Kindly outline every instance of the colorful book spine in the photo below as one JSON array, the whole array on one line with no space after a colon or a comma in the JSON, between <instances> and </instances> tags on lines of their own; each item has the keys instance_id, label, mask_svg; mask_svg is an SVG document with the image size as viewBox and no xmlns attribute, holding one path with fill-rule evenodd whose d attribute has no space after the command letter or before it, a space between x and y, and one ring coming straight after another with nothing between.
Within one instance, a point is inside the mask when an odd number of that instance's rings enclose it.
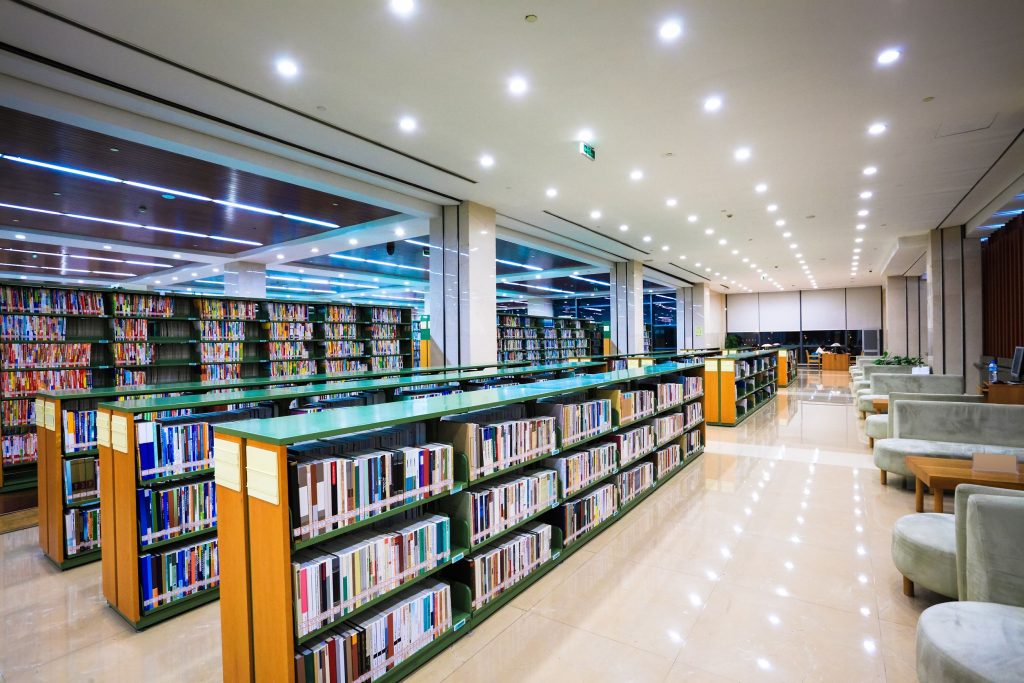
<instances>
[{"instance_id":1,"label":"colorful book spine","mask_svg":"<svg viewBox=\"0 0 1024 683\"><path fill-rule=\"evenodd\" d=\"M560 436L560 447L564 448L589 438L599 435L612 429L612 408L610 399L599 399L580 403L553 403L539 402L536 409L543 414L557 417Z\"/></svg>"},{"instance_id":2,"label":"colorful book spine","mask_svg":"<svg viewBox=\"0 0 1024 683\"><path fill-rule=\"evenodd\" d=\"M616 482L618 489L619 507L625 506L645 491L653 487L655 482L654 471L654 463L646 461L618 474Z\"/></svg>"},{"instance_id":3,"label":"colorful book spine","mask_svg":"<svg viewBox=\"0 0 1024 683\"><path fill-rule=\"evenodd\" d=\"M702 435L700 430L696 429L686 433L684 442L685 452L685 457L689 458L690 457L703 448Z\"/></svg>"},{"instance_id":4,"label":"colorful book spine","mask_svg":"<svg viewBox=\"0 0 1024 683\"><path fill-rule=\"evenodd\" d=\"M581 497L566 503L562 506L563 545L567 547L578 541L581 537L612 517L617 512L617 489L614 483L608 483Z\"/></svg>"},{"instance_id":5,"label":"colorful book spine","mask_svg":"<svg viewBox=\"0 0 1024 683\"><path fill-rule=\"evenodd\" d=\"M539 513L558 504L558 476L555 471L546 469L527 472L520 475L507 475L460 495L465 498L459 504L464 506L468 500L471 537L471 543L475 546Z\"/></svg>"},{"instance_id":6,"label":"colorful book spine","mask_svg":"<svg viewBox=\"0 0 1024 683\"><path fill-rule=\"evenodd\" d=\"M397 340L370 340L370 354L375 355L401 355L400 342Z\"/></svg>"},{"instance_id":7,"label":"colorful book spine","mask_svg":"<svg viewBox=\"0 0 1024 683\"><path fill-rule=\"evenodd\" d=\"M104 315L103 293L79 290L52 289L36 287L4 286L0 290L0 311L5 312L81 315Z\"/></svg>"},{"instance_id":8,"label":"colorful book spine","mask_svg":"<svg viewBox=\"0 0 1024 683\"><path fill-rule=\"evenodd\" d=\"M174 316L174 300L170 297L154 295L132 294L120 292L114 292L112 296L113 309L111 313L115 316L140 316L154 318L168 318Z\"/></svg>"},{"instance_id":9,"label":"colorful book spine","mask_svg":"<svg viewBox=\"0 0 1024 683\"><path fill-rule=\"evenodd\" d=\"M427 515L409 520L399 520L376 529L356 532L295 555L291 564L295 614L296 636L301 637L332 624L363 605L448 562L451 556L450 519L442 515Z\"/></svg>"},{"instance_id":10,"label":"colorful book spine","mask_svg":"<svg viewBox=\"0 0 1024 683\"><path fill-rule=\"evenodd\" d=\"M476 447L471 454L470 471L470 480L489 475L518 464L549 454L556 448L555 431L555 419L551 417L539 417L499 422L478 426L476 432Z\"/></svg>"},{"instance_id":11,"label":"colorful book spine","mask_svg":"<svg viewBox=\"0 0 1024 683\"><path fill-rule=\"evenodd\" d=\"M241 371L242 366L238 364L217 364L213 365L206 365L201 368L201 381L216 381L234 379L240 379L242 374Z\"/></svg>"},{"instance_id":12,"label":"colorful book spine","mask_svg":"<svg viewBox=\"0 0 1024 683\"><path fill-rule=\"evenodd\" d=\"M21 434L4 434L0 443L2 443L2 465L13 465L37 462L38 456L38 447L37 434L32 432Z\"/></svg>"},{"instance_id":13,"label":"colorful book spine","mask_svg":"<svg viewBox=\"0 0 1024 683\"><path fill-rule=\"evenodd\" d=\"M244 341L246 337L245 332L245 323L241 321L204 320L200 322L201 341Z\"/></svg>"},{"instance_id":14,"label":"colorful book spine","mask_svg":"<svg viewBox=\"0 0 1024 683\"><path fill-rule=\"evenodd\" d=\"M90 388L92 383L92 373L88 370L78 369L74 370L44 370L25 372L3 372L0 376L0 389L6 397L30 396L40 391L47 391Z\"/></svg>"},{"instance_id":15,"label":"colorful book spine","mask_svg":"<svg viewBox=\"0 0 1024 683\"><path fill-rule=\"evenodd\" d=\"M217 522L216 485L211 479L160 489L154 489L142 487L137 489L137 502L140 545L145 546L198 531L213 528Z\"/></svg>"},{"instance_id":16,"label":"colorful book spine","mask_svg":"<svg viewBox=\"0 0 1024 683\"><path fill-rule=\"evenodd\" d=\"M326 323L324 326L325 338L329 340L351 340L357 338L358 334L358 326L353 322L351 323Z\"/></svg>"},{"instance_id":17,"label":"colorful book spine","mask_svg":"<svg viewBox=\"0 0 1024 683\"><path fill-rule=\"evenodd\" d=\"M244 345L239 342L201 342L199 345L201 363L212 363L239 362L243 360L244 354Z\"/></svg>"},{"instance_id":18,"label":"colorful book spine","mask_svg":"<svg viewBox=\"0 0 1024 683\"><path fill-rule=\"evenodd\" d=\"M404 359L400 356L376 356L369 358L370 362L369 366L371 370L377 371L382 370L400 370L404 368Z\"/></svg>"},{"instance_id":19,"label":"colorful book spine","mask_svg":"<svg viewBox=\"0 0 1024 683\"><path fill-rule=\"evenodd\" d=\"M472 581L472 607L478 609L514 586L551 559L552 527L548 524L536 524L527 526L511 535L481 549L467 558Z\"/></svg>"},{"instance_id":20,"label":"colorful book spine","mask_svg":"<svg viewBox=\"0 0 1024 683\"><path fill-rule=\"evenodd\" d=\"M148 339L148 331L149 327L147 319L137 318L131 318L127 319L114 319L112 322L114 335L114 339L118 341L144 341Z\"/></svg>"},{"instance_id":21,"label":"colorful book spine","mask_svg":"<svg viewBox=\"0 0 1024 683\"><path fill-rule=\"evenodd\" d=\"M309 352L306 344L299 341L270 341L268 345L269 356L270 360L302 360L309 359Z\"/></svg>"},{"instance_id":22,"label":"colorful book spine","mask_svg":"<svg viewBox=\"0 0 1024 683\"><path fill-rule=\"evenodd\" d=\"M0 334L3 340L46 341L62 341L66 339L67 319L54 317L11 315L2 315L0 319Z\"/></svg>"},{"instance_id":23,"label":"colorful book spine","mask_svg":"<svg viewBox=\"0 0 1024 683\"><path fill-rule=\"evenodd\" d=\"M180 548L166 551L140 554L139 565L140 589L144 613L202 591L216 587L219 583L219 567L217 539L213 538Z\"/></svg>"},{"instance_id":24,"label":"colorful book spine","mask_svg":"<svg viewBox=\"0 0 1024 683\"><path fill-rule=\"evenodd\" d=\"M62 415L64 453L69 454L85 450L96 448L97 444L97 410L81 410L77 411L63 410Z\"/></svg>"},{"instance_id":25,"label":"colorful book spine","mask_svg":"<svg viewBox=\"0 0 1024 683\"><path fill-rule=\"evenodd\" d=\"M659 480L664 476L669 473L680 465L682 461L682 457L680 448L678 444L673 444L658 451L655 456L656 464L656 475Z\"/></svg>"},{"instance_id":26,"label":"colorful book spine","mask_svg":"<svg viewBox=\"0 0 1024 683\"><path fill-rule=\"evenodd\" d=\"M685 392L685 401L700 396L703 392L703 378L699 377L688 377L690 376L684 378Z\"/></svg>"},{"instance_id":27,"label":"colorful book spine","mask_svg":"<svg viewBox=\"0 0 1024 683\"><path fill-rule=\"evenodd\" d=\"M293 322L304 322L308 320L309 314L309 310L308 305L295 303L281 302L266 302L265 306L267 310L267 318L272 321Z\"/></svg>"},{"instance_id":28,"label":"colorful book spine","mask_svg":"<svg viewBox=\"0 0 1024 683\"><path fill-rule=\"evenodd\" d=\"M295 658L295 680L310 683L317 681L364 683L377 679L452 629L451 587L440 581L428 579L400 593L377 609L344 622L326 633L323 640L297 651Z\"/></svg>"},{"instance_id":29,"label":"colorful book spine","mask_svg":"<svg viewBox=\"0 0 1024 683\"><path fill-rule=\"evenodd\" d=\"M66 368L85 367L91 365L91 345L87 343L51 344L34 344L17 343L0 345L0 359L4 368L13 368L26 369L35 367L46 368Z\"/></svg>"},{"instance_id":30,"label":"colorful book spine","mask_svg":"<svg viewBox=\"0 0 1024 683\"><path fill-rule=\"evenodd\" d=\"M100 547L100 507L89 507L87 508L70 508L65 511L65 556L71 557Z\"/></svg>"},{"instance_id":31,"label":"colorful book spine","mask_svg":"<svg viewBox=\"0 0 1024 683\"><path fill-rule=\"evenodd\" d=\"M316 374L316 362L312 360L286 360L282 361L274 361L270 363L270 376L275 378L282 377L304 376Z\"/></svg>"},{"instance_id":32,"label":"colorful book spine","mask_svg":"<svg viewBox=\"0 0 1024 683\"><path fill-rule=\"evenodd\" d=\"M222 320L226 319L241 320L256 320L257 312L257 304L253 301L246 301L211 299L197 299L197 304L200 318L208 320Z\"/></svg>"},{"instance_id":33,"label":"colorful book spine","mask_svg":"<svg viewBox=\"0 0 1024 683\"><path fill-rule=\"evenodd\" d=\"M567 453L543 461L544 466L554 469L558 474L563 498L572 496L615 471L617 467L617 445L613 443L602 443L586 449Z\"/></svg>"},{"instance_id":34,"label":"colorful book spine","mask_svg":"<svg viewBox=\"0 0 1024 683\"><path fill-rule=\"evenodd\" d=\"M657 439L657 445L660 446L665 444L682 433L687 427L687 415L683 412L669 414L655 418L654 423L654 428Z\"/></svg>"},{"instance_id":35,"label":"colorful book spine","mask_svg":"<svg viewBox=\"0 0 1024 683\"><path fill-rule=\"evenodd\" d=\"M145 370L136 370L121 368L115 369L115 383L118 388L141 386L147 384L147 374Z\"/></svg>"},{"instance_id":36,"label":"colorful book spine","mask_svg":"<svg viewBox=\"0 0 1024 683\"><path fill-rule=\"evenodd\" d=\"M67 458L63 460L63 479L65 504L71 504L81 501L99 497L100 477L98 457Z\"/></svg>"},{"instance_id":37,"label":"colorful book spine","mask_svg":"<svg viewBox=\"0 0 1024 683\"><path fill-rule=\"evenodd\" d=\"M370 310L370 322L375 323L385 323L398 324L402 323L402 309L396 308L372 307Z\"/></svg>"},{"instance_id":38,"label":"colorful book spine","mask_svg":"<svg viewBox=\"0 0 1024 683\"><path fill-rule=\"evenodd\" d=\"M679 383L668 382L657 385L657 410L662 411L679 404L684 400L685 392L684 384Z\"/></svg>"},{"instance_id":39,"label":"colorful book spine","mask_svg":"<svg viewBox=\"0 0 1024 683\"><path fill-rule=\"evenodd\" d=\"M328 305L325 310L325 321L331 323L354 323L359 320L358 309L351 306ZM344 336L355 336L354 334Z\"/></svg>"},{"instance_id":40,"label":"colorful book spine","mask_svg":"<svg viewBox=\"0 0 1024 683\"><path fill-rule=\"evenodd\" d=\"M2 424L8 427L30 425L35 424L35 404L34 400L26 399L21 400L14 400L0 401L0 420Z\"/></svg>"},{"instance_id":41,"label":"colorful book spine","mask_svg":"<svg viewBox=\"0 0 1024 683\"><path fill-rule=\"evenodd\" d=\"M685 405L684 410L685 420L687 429L704 420L703 411L703 404L699 402L695 402Z\"/></svg>"},{"instance_id":42,"label":"colorful book spine","mask_svg":"<svg viewBox=\"0 0 1024 683\"><path fill-rule=\"evenodd\" d=\"M369 367L366 362L358 361L334 359L329 359L324 361L324 373L330 375L346 375L367 372Z\"/></svg>"},{"instance_id":43,"label":"colorful book spine","mask_svg":"<svg viewBox=\"0 0 1024 683\"><path fill-rule=\"evenodd\" d=\"M313 323L309 322L272 322L268 324L268 337L272 340L309 340L313 338Z\"/></svg>"},{"instance_id":44,"label":"colorful book spine","mask_svg":"<svg viewBox=\"0 0 1024 683\"><path fill-rule=\"evenodd\" d=\"M360 341L327 341L325 345L325 355L331 359L358 357L365 355L365 344Z\"/></svg>"},{"instance_id":45,"label":"colorful book spine","mask_svg":"<svg viewBox=\"0 0 1024 683\"><path fill-rule=\"evenodd\" d=\"M111 345L112 355L115 365L131 365L135 366L152 364L154 360L154 345L147 343L115 343Z\"/></svg>"},{"instance_id":46,"label":"colorful book spine","mask_svg":"<svg viewBox=\"0 0 1024 683\"><path fill-rule=\"evenodd\" d=\"M638 390L634 391L623 391L619 393L619 425L629 424L654 414L656 407L655 401L656 397L655 392L650 390Z\"/></svg>"},{"instance_id":47,"label":"colorful book spine","mask_svg":"<svg viewBox=\"0 0 1024 683\"><path fill-rule=\"evenodd\" d=\"M385 340L390 339L394 339L398 337L398 329L397 325L389 324L375 323L367 326L366 330L368 335L371 339L380 339Z\"/></svg>"}]
</instances>

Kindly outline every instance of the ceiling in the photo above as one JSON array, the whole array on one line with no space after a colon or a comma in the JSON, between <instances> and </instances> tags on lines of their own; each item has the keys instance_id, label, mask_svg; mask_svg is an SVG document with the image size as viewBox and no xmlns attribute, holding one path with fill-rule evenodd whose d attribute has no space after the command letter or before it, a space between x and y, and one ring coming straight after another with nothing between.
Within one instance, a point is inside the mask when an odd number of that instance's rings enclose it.
<instances>
[{"instance_id":1,"label":"ceiling","mask_svg":"<svg viewBox=\"0 0 1024 683\"><path fill-rule=\"evenodd\" d=\"M1024 2L988 0L982 4L948 0L830 2L720 0L714 3L583 1L474 3L416 0L412 16L396 17L385 0L331 5L307 0L238 3L40 0L49 16L22 2L6 2L0 39L18 49L75 67L94 77L181 105L205 117L349 164L355 177L440 202L470 199L496 208L500 221L522 221L559 238L597 246L621 258L641 258L662 269L671 263L708 278L721 290L821 287L876 284L898 238L936 228L953 215L979 210L993 198L970 195L1024 127ZM658 39L658 25L669 17L682 21L682 36L669 44ZM591 161L578 154L577 139L582 128L591 129L598 159ZM279 57L292 58L300 69L296 78L282 78L274 69ZM880 67L875 56L890 46L902 51L897 63ZM518 75L530 84L523 96L510 95L506 82ZM722 97L722 110L708 114L701 105L710 94ZM404 133L397 124L402 116L416 117L417 131ZM119 102L106 83L92 95ZM0 68L14 69L26 58L7 56ZM861 249L858 275L849 273L854 249ZM875 121L889 126L881 136L866 132ZM733 159L740 146L752 150L748 161ZM496 161L489 169L477 163L484 153Z\"/></svg>"}]
</instances>

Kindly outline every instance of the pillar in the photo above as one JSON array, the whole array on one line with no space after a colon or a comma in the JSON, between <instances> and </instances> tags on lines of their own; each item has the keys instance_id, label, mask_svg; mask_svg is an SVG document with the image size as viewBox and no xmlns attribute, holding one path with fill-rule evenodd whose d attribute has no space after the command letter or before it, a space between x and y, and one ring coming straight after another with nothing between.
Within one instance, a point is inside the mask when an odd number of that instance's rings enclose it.
<instances>
[{"instance_id":1,"label":"pillar","mask_svg":"<svg viewBox=\"0 0 1024 683\"><path fill-rule=\"evenodd\" d=\"M676 350L695 348L693 338L693 287L676 288Z\"/></svg>"},{"instance_id":2,"label":"pillar","mask_svg":"<svg viewBox=\"0 0 1024 683\"><path fill-rule=\"evenodd\" d=\"M977 373L973 365L980 360L982 349L982 306L980 240L966 237L964 225L933 230L929 235L927 285L927 303L928 335L930 351L929 360L934 374L965 375L970 386Z\"/></svg>"},{"instance_id":3,"label":"pillar","mask_svg":"<svg viewBox=\"0 0 1024 683\"><path fill-rule=\"evenodd\" d=\"M431 361L433 365L459 365L497 362L496 318L495 210L469 201L458 205L443 207L442 215L430 221L430 291L429 302L431 346Z\"/></svg>"},{"instance_id":4,"label":"pillar","mask_svg":"<svg viewBox=\"0 0 1024 683\"><path fill-rule=\"evenodd\" d=\"M224 264L224 290L226 296L231 296L255 298L267 298L266 281L266 265L262 263L238 261Z\"/></svg>"},{"instance_id":5,"label":"pillar","mask_svg":"<svg viewBox=\"0 0 1024 683\"><path fill-rule=\"evenodd\" d=\"M894 355L918 357L926 357L929 353L927 327L927 281L917 276L896 276L887 278L885 292L885 350Z\"/></svg>"},{"instance_id":6,"label":"pillar","mask_svg":"<svg viewBox=\"0 0 1024 683\"><path fill-rule=\"evenodd\" d=\"M610 271L610 301L611 353L644 353L643 336L644 331L643 310L643 264L637 261L615 262Z\"/></svg>"}]
</instances>

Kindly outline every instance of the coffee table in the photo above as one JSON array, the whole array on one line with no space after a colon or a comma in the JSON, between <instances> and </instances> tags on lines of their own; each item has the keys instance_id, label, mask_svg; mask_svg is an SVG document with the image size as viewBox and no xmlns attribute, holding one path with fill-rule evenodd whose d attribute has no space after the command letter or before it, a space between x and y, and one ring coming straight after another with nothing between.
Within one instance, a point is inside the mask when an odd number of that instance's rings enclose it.
<instances>
[{"instance_id":1,"label":"coffee table","mask_svg":"<svg viewBox=\"0 0 1024 683\"><path fill-rule=\"evenodd\" d=\"M925 485L932 489L934 499L933 508L935 512L943 512L943 494L945 490L955 488L958 484L967 483L1020 490L1024 490L1024 474L1019 463L1017 474L993 472L974 472L971 460L914 456L907 456L905 460L908 468L916 478L915 491L915 508L917 512L924 512L923 491Z\"/></svg>"},{"instance_id":2,"label":"coffee table","mask_svg":"<svg viewBox=\"0 0 1024 683\"><path fill-rule=\"evenodd\" d=\"M878 414L887 414L889 407L889 401L887 397L883 399L873 399L872 404L874 411Z\"/></svg>"}]
</instances>

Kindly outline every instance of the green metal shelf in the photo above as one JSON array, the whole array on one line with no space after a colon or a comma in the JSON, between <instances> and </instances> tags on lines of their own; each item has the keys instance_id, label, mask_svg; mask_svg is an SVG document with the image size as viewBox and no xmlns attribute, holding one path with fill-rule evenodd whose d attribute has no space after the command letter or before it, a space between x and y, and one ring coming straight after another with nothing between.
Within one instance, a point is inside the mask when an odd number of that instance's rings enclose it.
<instances>
[{"instance_id":1,"label":"green metal shelf","mask_svg":"<svg viewBox=\"0 0 1024 683\"><path fill-rule=\"evenodd\" d=\"M140 554L173 545L179 542L187 541L204 536L217 533L216 522L212 527L204 528L146 544L140 542L138 546Z\"/></svg>"}]
</instances>

